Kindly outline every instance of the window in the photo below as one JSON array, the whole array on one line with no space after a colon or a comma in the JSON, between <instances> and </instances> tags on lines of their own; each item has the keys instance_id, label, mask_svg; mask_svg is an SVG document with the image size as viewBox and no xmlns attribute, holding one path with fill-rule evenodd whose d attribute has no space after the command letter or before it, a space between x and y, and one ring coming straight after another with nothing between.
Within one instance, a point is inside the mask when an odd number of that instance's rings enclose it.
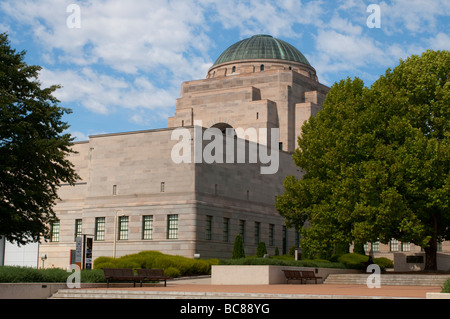
<instances>
[{"instance_id":1,"label":"window","mask_svg":"<svg viewBox=\"0 0 450 319\"><path fill-rule=\"evenodd\" d=\"M256 114L256 118L258 121L259 117L259 112L257 112Z\"/></svg>"},{"instance_id":2,"label":"window","mask_svg":"<svg viewBox=\"0 0 450 319\"><path fill-rule=\"evenodd\" d=\"M178 237L178 215L168 215L167 234L167 238L170 239L177 239Z\"/></svg>"},{"instance_id":3,"label":"window","mask_svg":"<svg viewBox=\"0 0 450 319\"><path fill-rule=\"evenodd\" d=\"M244 241L245 243L245 227L246 221L244 220L240 220L239 223L239 234L241 235L243 243Z\"/></svg>"},{"instance_id":4,"label":"window","mask_svg":"<svg viewBox=\"0 0 450 319\"><path fill-rule=\"evenodd\" d=\"M405 252L409 252L410 250L410 243L408 242L402 242L402 251Z\"/></svg>"},{"instance_id":5,"label":"window","mask_svg":"<svg viewBox=\"0 0 450 319\"><path fill-rule=\"evenodd\" d=\"M165 192L165 182L161 182L160 188L160 192L162 193Z\"/></svg>"},{"instance_id":6,"label":"window","mask_svg":"<svg viewBox=\"0 0 450 319\"><path fill-rule=\"evenodd\" d=\"M261 72L265 70L265 67L263 63L260 67L260 70Z\"/></svg>"},{"instance_id":7,"label":"window","mask_svg":"<svg viewBox=\"0 0 450 319\"><path fill-rule=\"evenodd\" d=\"M233 66L232 69L232 73L235 73L236 71L236 66Z\"/></svg>"},{"instance_id":8,"label":"window","mask_svg":"<svg viewBox=\"0 0 450 319\"><path fill-rule=\"evenodd\" d=\"M60 225L60 221L58 220L51 222L51 239L50 237L51 242L59 242Z\"/></svg>"},{"instance_id":9,"label":"window","mask_svg":"<svg viewBox=\"0 0 450 319\"><path fill-rule=\"evenodd\" d=\"M127 216L120 216L119 219L119 234L118 239L121 240L128 240L128 229L129 217Z\"/></svg>"},{"instance_id":10,"label":"window","mask_svg":"<svg viewBox=\"0 0 450 319\"><path fill-rule=\"evenodd\" d=\"M258 245L260 241L260 222L255 222L254 231L254 241L255 245Z\"/></svg>"},{"instance_id":11,"label":"window","mask_svg":"<svg viewBox=\"0 0 450 319\"><path fill-rule=\"evenodd\" d=\"M248 201L250 199L249 196L250 198L249 194L249 190L247 190L247 195L246 193L247 197L246 195Z\"/></svg>"},{"instance_id":12,"label":"window","mask_svg":"<svg viewBox=\"0 0 450 319\"><path fill-rule=\"evenodd\" d=\"M214 195L217 196L218 196L218 184L215 184L214 191Z\"/></svg>"},{"instance_id":13,"label":"window","mask_svg":"<svg viewBox=\"0 0 450 319\"><path fill-rule=\"evenodd\" d=\"M390 242L390 251L393 252L399 251L398 242L398 240L394 239L393 238Z\"/></svg>"},{"instance_id":14,"label":"window","mask_svg":"<svg viewBox=\"0 0 450 319\"><path fill-rule=\"evenodd\" d=\"M283 150L283 144L281 141L279 144L279 150Z\"/></svg>"},{"instance_id":15,"label":"window","mask_svg":"<svg viewBox=\"0 0 450 319\"><path fill-rule=\"evenodd\" d=\"M116 196L117 194L117 185L113 185L113 196Z\"/></svg>"},{"instance_id":16,"label":"window","mask_svg":"<svg viewBox=\"0 0 450 319\"><path fill-rule=\"evenodd\" d=\"M76 240L77 237L81 237L82 235L82 219L76 219L75 222L75 228L74 239Z\"/></svg>"},{"instance_id":17,"label":"window","mask_svg":"<svg viewBox=\"0 0 450 319\"><path fill-rule=\"evenodd\" d=\"M373 242L372 245L372 251L375 252L379 252L379 246L380 242L378 240L377 242Z\"/></svg>"},{"instance_id":18,"label":"window","mask_svg":"<svg viewBox=\"0 0 450 319\"><path fill-rule=\"evenodd\" d=\"M269 224L269 245L272 246L274 245L274 224Z\"/></svg>"},{"instance_id":19,"label":"window","mask_svg":"<svg viewBox=\"0 0 450 319\"><path fill-rule=\"evenodd\" d=\"M95 240L98 241L104 241L105 239L105 217L97 217L95 220Z\"/></svg>"},{"instance_id":20,"label":"window","mask_svg":"<svg viewBox=\"0 0 450 319\"><path fill-rule=\"evenodd\" d=\"M230 219L228 218L223 218L223 241L225 242L229 242L229 223Z\"/></svg>"},{"instance_id":21,"label":"window","mask_svg":"<svg viewBox=\"0 0 450 319\"><path fill-rule=\"evenodd\" d=\"M142 239L145 240L152 240L153 228L153 216L151 215L147 216L143 216L142 236Z\"/></svg>"},{"instance_id":22,"label":"window","mask_svg":"<svg viewBox=\"0 0 450 319\"><path fill-rule=\"evenodd\" d=\"M283 226L282 231L282 236L283 240L282 245L282 253L283 255L287 254L287 230L286 226Z\"/></svg>"},{"instance_id":23,"label":"window","mask_svg":"<svg viewBox=\"0 0 450 319\"><path fill-rule=\"evenodd\" d=\"M206 238L204 239L208 240L212 240L212 216L206 216L205 234Z\"/></svg>"}]
</instances>

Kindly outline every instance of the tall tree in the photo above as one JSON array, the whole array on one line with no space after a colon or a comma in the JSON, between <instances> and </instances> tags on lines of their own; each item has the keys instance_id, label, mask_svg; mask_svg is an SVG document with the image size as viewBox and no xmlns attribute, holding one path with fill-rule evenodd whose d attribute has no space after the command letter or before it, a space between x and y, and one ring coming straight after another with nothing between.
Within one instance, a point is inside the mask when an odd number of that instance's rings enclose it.
<instances>
[{"instance_id":1,"label":"tall tree","mask_svg":"<svg viewBox=\"0 0 450 319\"><path fill-rule=\"evenodd\" d=\"M303 125L298 148L293 156L296 164L307 172L301 180L289 177L284 181L285 193L277 198L276 207L287 223L301 228L307 220L308 227L302 227L303 238L302 246L317 254L329 255L336 245L343 243L361 243L379 241L386 244L393 238L422 246L426 253L426 270L436 270L437 241L450 239L450 146L449 142L450 112L450 53L446 51L428 51L420 56L412 56L399 64L394 70L389 70L368 89L360 79L341 81L333 85L320 112Z\"/></svg>"},{"instance_id":2,"label":"tall tree","mask_svg":"<svg viewBox=\"0 0 450 319\"><path fill-rule=\"evenodd\" d=\"M78 177L67 157L72 151L72 136L63 132L69 127L62 119L63 115L70 113L70 110L57 106L59 101L51 94L60 86L52 86L48 88L42 88L38 80L39 66L30 66L24 61L25 51L17 53L10 45L7 34L3 33L0 37L0 236L4 237L9 241L21 244L39 241L41 237L49 237L49 225L55 218L53 207L58 198L57 190L61 183L74 184Z\"/></svg>"}]
</instances>

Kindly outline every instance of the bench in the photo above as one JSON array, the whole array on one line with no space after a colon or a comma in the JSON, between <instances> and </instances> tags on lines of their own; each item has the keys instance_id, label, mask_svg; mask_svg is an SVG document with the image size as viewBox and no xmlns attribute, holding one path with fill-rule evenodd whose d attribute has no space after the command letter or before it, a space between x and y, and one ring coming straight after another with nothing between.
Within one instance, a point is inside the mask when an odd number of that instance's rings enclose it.
<instances>
[{"instance_id":1,"label":"bench","mask_svg":"<svg viewBox=\"0 0 450 319\"><path fill-rule=\"evenodd\" d=\"M315 275L314 271L294 270L283 270L284 273L288 284L290 279L291 280L300 280L301 284L303 281L310 280L315 280L316 285L318 279L322 279L322 277L315 276Z\"/></svg>"},{"instance_id":2,"label":"bench","mask_svg":"<svg viewBox=\"0 0 450 319\"><path fill-rule=\"evenodd\" d=\"M107 282L107 288L109 288L109 282L112 281L133 281L134 287L136 287L136 281L140 281L140 287L142 287L142 282L143 278L134 275L133 269L123 268L104 268L103 270L105 278Z\"/></svg>"},{"instance_id":3,"label":"bench","mask_svg":"<svg viewBox=\"0 0 450 319\"><path fill-rule=\"evenodd\" d=\"M165 276L164 274L164 270L162 269L137 269L138 275L138 276L144 280L153 281L164 281L164 285L166 288L166 281L172 279L174 279L173 278Z\"/></svg>"}]
</instances>

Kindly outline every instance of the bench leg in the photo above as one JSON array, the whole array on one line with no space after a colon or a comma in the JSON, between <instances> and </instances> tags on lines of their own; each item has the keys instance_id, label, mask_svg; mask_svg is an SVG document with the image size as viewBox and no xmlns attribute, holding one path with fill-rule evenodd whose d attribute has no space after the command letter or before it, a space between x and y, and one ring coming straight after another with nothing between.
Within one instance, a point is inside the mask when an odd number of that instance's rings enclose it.
<instances>
[{"instance_id":1,"label":"bench leg","mask_svg":"<svg viewBox=\"0 0 450 319\"><path fill-rule=\"evenodd\" d=\"M107 288L109 288L109 279L107 279Z\"/></svg>"}]
</instances>

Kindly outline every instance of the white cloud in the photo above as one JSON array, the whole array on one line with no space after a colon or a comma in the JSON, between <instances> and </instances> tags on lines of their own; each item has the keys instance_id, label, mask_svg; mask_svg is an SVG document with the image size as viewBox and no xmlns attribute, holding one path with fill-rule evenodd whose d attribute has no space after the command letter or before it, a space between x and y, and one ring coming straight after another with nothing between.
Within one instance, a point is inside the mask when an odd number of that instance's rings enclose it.
<instances>
[{"instance_id":1,"label":"white cloud","mask_svg":"<svg viewBox=\"0 0 450 319\"><path fill-rule=\"evenodd\" d=\"M322 24L321 17L323 13L323 1L312 1L304 3L303 1L297 0L268 1L252 0L248 1L232 0L228 1L209 1L214 8L215 15L214 19L218 21L227 29L237 28L242 36L246 36L263 33L266 33L277 37L281 36L288 37L298 37L298 35L294 30L294 26L297 24L311 25L318 26Z\"/></svg>"},{"instance_id":2,"label":"white cloud","mask_svg":"<svg viewBox=\"0 0 450 319\"><path fill-rule=\"evenodd\" d=\"M150 72L161 67L166 68L176 74L182 65L190 63L192 58L202 57L201 50L208 46L209 39L203 36L204 14L202 7L195 1L177 0L173 1L163 0L141 1L137 0L122 1L118 0L90 0L79 3L80 8L81 28L68 28L66 21L70 14L66 12L68 1L42 0L38 1L24 1L4 2L0 4L0 8L10 16L23 23L30 25L35 37L36 41L42 43L42 47L47 49L47 54L51 54L61 62L85 66L94 63L101 63L121 72L136 74L140 72ZM191 67L202 67L201 63ZM203 55L203 63L207 62Z\"/></svg>"},{"instance_id":3,"label":"white cloud","mask_svg":"<svg viewBox=\"0 0 450 319\"><path fill-rule=\"evenodd\" d=\"M430 49L437 50L450 50L450 37L449 35L442 32L440 32L434 37L429 39L428 42Z\"/></svg>"},{"instance_id":4,"label":"white cloud","mask_svg":"<svg viewBox=\"0 0 450 319\"><path fill-rule=\"evenodd\" d=\"M165 108L172 107L175 103L175 97L178 90L163 89L155 87L151 82L143 78L137 78L134 82L130 83L124 79L114 77L109 75L101 74L89 68L84 68L79 71L70 70L56 71L45 69L41 70L40 76L43 86L47 87L53 84L61 84L62 88L56 91L54 95L64 103L70 103L75 102L79 103L94 113L103 114L107 114L112 112L118 107L134 109L141 108L150 109Z\"/></svg>"},{"instance_id":5,"label":"white cloud","mask_svg":"<svg viewBox=\"0 0 450 319\"><path fill-rule=\"evenodd\" d=\"M384 1L380 3L381 10L382 28L387 34L393 34L406 31L416 33L434 32L440 28L437 20L440 16L444 17L450 15L450 2L447 0L435 0L431 1L415 0L394 0L387 3Z\"/></svg>"}]
</instances>

